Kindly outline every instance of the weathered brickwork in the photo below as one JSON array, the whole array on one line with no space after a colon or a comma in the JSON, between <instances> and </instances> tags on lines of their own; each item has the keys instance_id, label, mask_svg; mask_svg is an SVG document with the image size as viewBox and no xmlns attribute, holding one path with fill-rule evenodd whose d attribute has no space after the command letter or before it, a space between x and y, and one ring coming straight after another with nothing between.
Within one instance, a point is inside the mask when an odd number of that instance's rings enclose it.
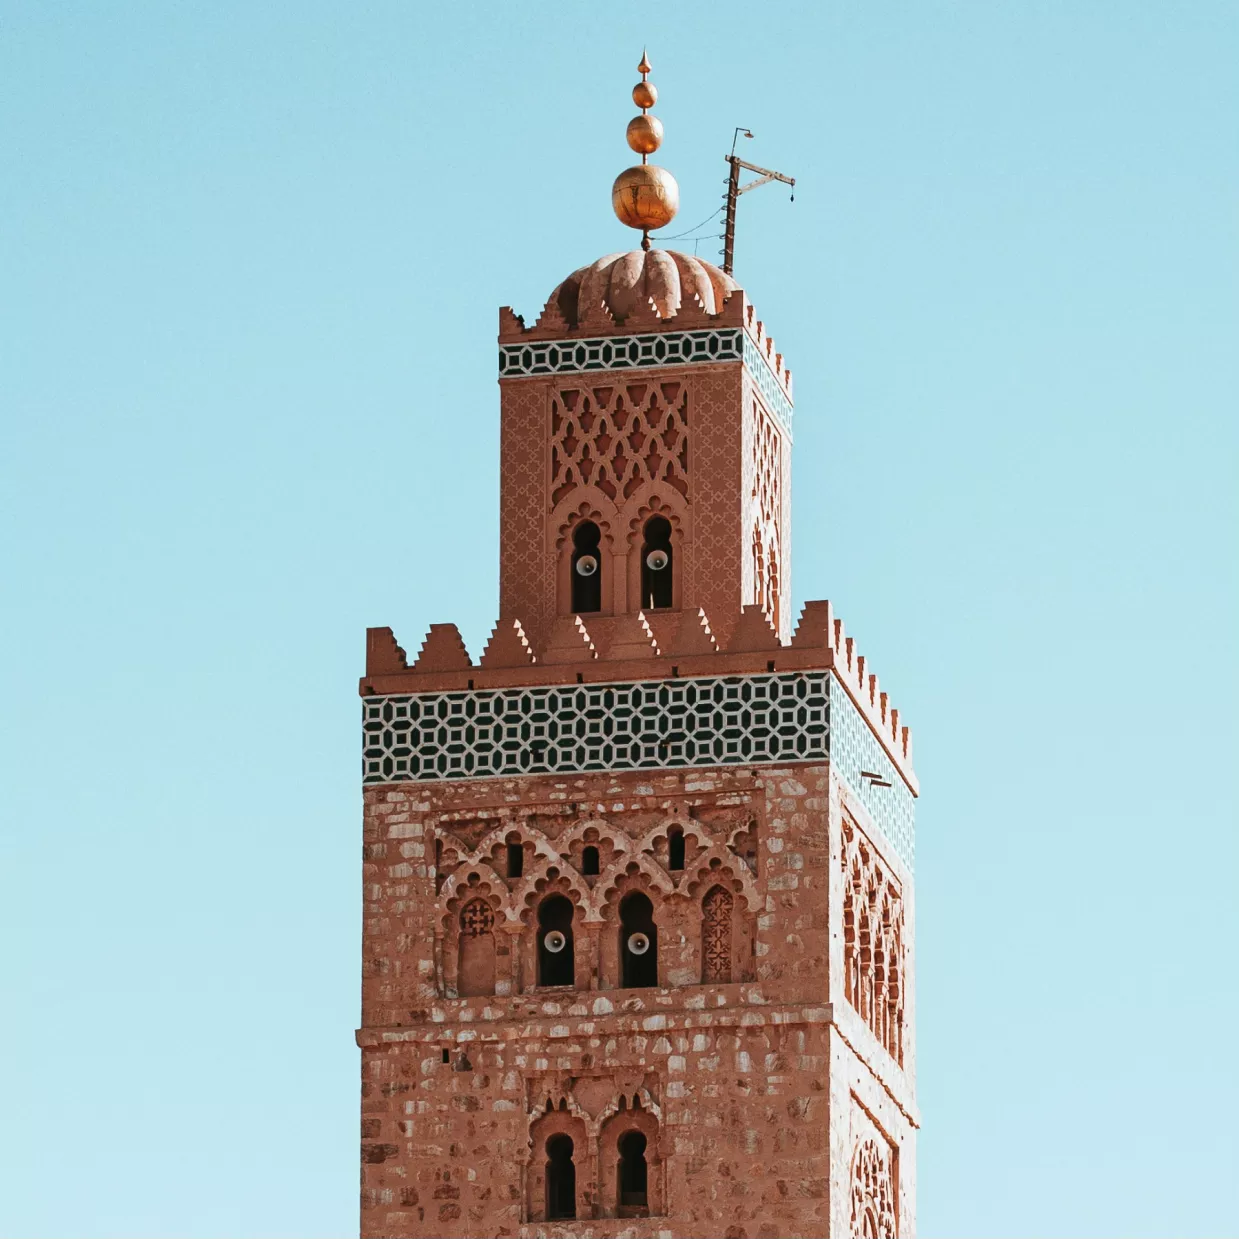
<instances>
[{"instance_id":1,"label":"weathered brickwork","mask_svg":"<svg viewBox=\"0 0 1239 1239\"><path fill-rule=\"evenodd\" d=\"M829 895L859 809L820 766L485 780L366 789L366 962L363 992L363 1230L364 1234L782 1236L851 1233L849 1174L832 1179L832 1162L850 1155L859 1133L877 1131L892 1151L909 1147L914 1111L909 1080L858 1016L842 1037L834 1026L844 984L831 976L831 949L843 957ZM535 902L561 891L573 902L576 963L572 989L539 986ZM650 897L657 927L657 985L625 988L619 969L618 907L631 891ZM647 1218L622 1217L612 1145L631 1128L647 1135ZM557 1132L573 1138L577 1221L546 1222L545 1144ZM481 900L495 935L492 993L456 997L476 925L460 915ZM722 893L732 902L732 983L709 982L711 909ZM682 868L672 869L669 842L677 829L685 841ZM586 847L599 850L598 875L582 873ZM520 851L520 877L509 877L510 847ZM889 1198L898 1205L900 1183L892 1176Z\"/></svg>"},{"instance_id":2,"label":"weathered brickwork","mask_svg":"<svg viewBox=\"0 0 1239 1239\"><path fill-rule=\"evenodd\" d=\"M912 1236L915 1231L915 1046L913 804L918 792L908 730L827 602L790 614L791 375L734 280L699 260L654 251L604 259L562 283L533 327L501 312L501 619L476 662L451 624L434 624L411 663L389 629L369 630L365 677L361 1165L361 1235L759 1239Z\"/></svg>"}]
</instances>

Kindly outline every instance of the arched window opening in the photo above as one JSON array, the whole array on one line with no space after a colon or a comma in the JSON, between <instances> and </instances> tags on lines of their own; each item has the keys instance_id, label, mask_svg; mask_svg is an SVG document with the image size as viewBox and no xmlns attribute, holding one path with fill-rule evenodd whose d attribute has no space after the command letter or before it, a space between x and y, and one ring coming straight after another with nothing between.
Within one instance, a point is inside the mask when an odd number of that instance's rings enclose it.
<instances>
[{"instance_id":1,"label":"arched window opening","mask_svg":"<svg viewBox=\"0 0 1239 1239\"><path fill-rule=\"evenodd\" d=\"M642 1212L648 1208L648 1170L646 1158L647 1138L642 1132L635 1130L624 1133L618 1140L618 1211L629 1215Z\"/></svg>"},{"instance_id":2,"label":"arched window opening","mask_svg":"<svg viewBox=\"0 0 1239 1239\"><path fill-rule=\"evenodd\" d=\"M573 531L573 550L571 564L571 579L572 611L577 614L597 612L601 609L602 586L602 557L600 547L601 534L597 525L591 521L581 521Z\"/></svg>"},{"instance_id":3,"label":"arched window opening","mask_svg":"<svg viewBox=\"0 0 1239 1239\"><path fill-rule=\"evenodd\" d=\"M769 619L776 632L780 630L780 601L778 557L777 548L773 546L770 549L766 606Z\"/></svg>"},{"instance_id":4,"label":"arched window opening","mask_svg":"<svg viewBox=\"0 0 1239 1239\"><path fill-rule=\"evenodd\" d=\"M576 1215L575 1186L574 1143L571 1137L565 1134L555 1134L548 1139L546 1145L546 1213L548 1220L574 1219Z\"/></svg>"},{"instance_id":5,"label":"arched window opening","mask_svg":"<svg viewBox=\"0 0 1239 1239\"><path fill-rule=\"evenodd\" d=\"M731 893L720 886L713 886L703 899L703 916L702 939L703 960L702 977L705 983L730 983L732 979L732 927L733 899Z\"/></svg>"},{"instance_id":6,"label":"arched window opening","mask_svg":"<svg viewBox=\"0 0 1239 1239\"><path fill-rule=\"evenodd\" d=\"M523 846L519 843L507 843L506 848L506 854L507 876L510 880L523 877Z\"/></svg>"},{"instance_id":7,"label":"arched window opening","mask_svg":"<svg viewBox=\"0 0 1239 1239\"><path fill-rule=\"evenodd\" d=\"M673 827L669 834L668 841L668 868L673 871L679 871L684 869L685 861L685 839L683 830L679 827Z\"/></svg>"},{"instance_id":8,"label":"arched window opening","mask_svg":"<svg viewBox=\"0 0 1239 1239\"><path fill-rule=\"evenodd\" d=\"M756 527L753 532L752 545L754 603L764 610L766 609L765 591L766 579L764 548L760 528Z\"/></svg>"},{"instance_id":9,"label":"arched window opening","mask_svg":"<svg viewBox=\"0 0 1239 1239\"><path fill-rule=\"evenodd\" d=\"M655 608L671 607L673 603L671 525L664 517L655 516L645 523L643 534L644 538L641 554L641 607Z\"/></svg>"},{"instance_id":10,"label":"arched window opening","mask_svg":"<svg viewBox=\"0 0 1239 1239\"><path fill-rule=\"evenodd\" d=\"M657 929L653 916L653 904L644 893L634 892L626 896L620 905L620 952L622 963L622 984L624 988L654 987L658 986L657 945Z\"/></svg>"},{"instance_id":11,"label":"arched window opening","mask_svg":"<svg viewBox=\"0 0 1239 1239\"><path fill-rule=\"evenodd\" d=\"M599 856L599 851L596 846L590 845L583 848L582 863L582 873L586 876L596 876L600 873Z\"/></svg>"},{"instance_id":12,"label":"arched window opening","mask_svg":"<svg viewBox=\"0 0 1239 1239\"><path fill-rule=\"evenodd\" d=\"M495 962L494 911L484 899L474 898L462 908L460 915L457 991L461 997L488 995L495 993Z\"/></svg>"},{"instance_id":13,"label":"arched window opening","mask_svg":"<svg viewBox=\"0 0 1239 1239\"><path fill-rule=\"evenodd\" d=\"M553 895L544 900L538 910L537 954L538 958L538 984L542 986L571 986L575 983L573 928L573 905L565 895Z\"/></svg>"}]
</instances>

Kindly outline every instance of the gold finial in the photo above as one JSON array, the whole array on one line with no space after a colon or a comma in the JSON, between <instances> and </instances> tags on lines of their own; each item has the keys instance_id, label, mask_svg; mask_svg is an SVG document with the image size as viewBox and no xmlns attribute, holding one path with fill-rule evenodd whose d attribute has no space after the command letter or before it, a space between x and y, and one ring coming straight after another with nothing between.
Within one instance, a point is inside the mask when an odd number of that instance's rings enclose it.
<instances>
[{"instance_id":1,"label":"gold finial","mask_svg":"<svg viewBox=\"0 0 1239 1239\"><path fill-rule=\"evenodd\" d=\"M646 80L651 68L644 49L638 69L643 79L633 87L632 98L642 112L628 123L626 137L630 148L641 155L641 164L627 169L618 176L612 188L613 209L622 223L643 231L642 250L650 249L649 231L666 226L678 212L678 186L673 176L664 169L648 163L648 156L662 145L663 127L660 121L647 111L657 102L657 90Z\"/></svg>"}]
</instances>

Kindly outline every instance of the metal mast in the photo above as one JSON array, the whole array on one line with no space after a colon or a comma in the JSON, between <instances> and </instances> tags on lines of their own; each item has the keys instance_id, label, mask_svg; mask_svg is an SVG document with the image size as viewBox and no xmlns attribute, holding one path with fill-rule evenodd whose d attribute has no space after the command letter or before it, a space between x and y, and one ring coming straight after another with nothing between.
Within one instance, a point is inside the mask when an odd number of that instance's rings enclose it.
<instances>
[{"instance_id":1,"label":"metal mast","mask_svg":"<svg viewBox=\"0 0 1239 1239\"><path fill-rule=\"evenodd\" d=\"M774 180L794 187L795 179L778 172L755 165L740 159L735 153L735 144L741 134L749 138L753 137L751 131L737 126L733 140L732 153L725 157L730 166L726 199L724 242L722 270L728 274L733 273L735 237L736 211L739 195ZM741 168L760 174L757 178L742 186L739 181Z\"/></svg>"}]
</instances>

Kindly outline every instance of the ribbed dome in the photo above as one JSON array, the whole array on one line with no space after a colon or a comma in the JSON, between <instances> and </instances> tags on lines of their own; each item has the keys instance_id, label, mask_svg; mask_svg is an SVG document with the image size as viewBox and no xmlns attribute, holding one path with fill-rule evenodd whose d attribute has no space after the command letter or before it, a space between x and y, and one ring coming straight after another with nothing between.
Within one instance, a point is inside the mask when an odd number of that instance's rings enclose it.
<instances>
[{"instance_id":1,"label":"ribbed dome","mask_svg":"<svg viewBox=\"0 0 1239 1239\"><path fill-rule=\"evenodd\" d=\"M705 313L715 314L721 311L724 301L740 287L730 276L712 264L679 252L653 249L610 254L574 272L552 292L549 303L556 305L569 324L574 327L604 306L613 319L621 321L634 311L652 306L660 318L674 317L682 305L698 303Z\"/></svg>"}]
</instances>

